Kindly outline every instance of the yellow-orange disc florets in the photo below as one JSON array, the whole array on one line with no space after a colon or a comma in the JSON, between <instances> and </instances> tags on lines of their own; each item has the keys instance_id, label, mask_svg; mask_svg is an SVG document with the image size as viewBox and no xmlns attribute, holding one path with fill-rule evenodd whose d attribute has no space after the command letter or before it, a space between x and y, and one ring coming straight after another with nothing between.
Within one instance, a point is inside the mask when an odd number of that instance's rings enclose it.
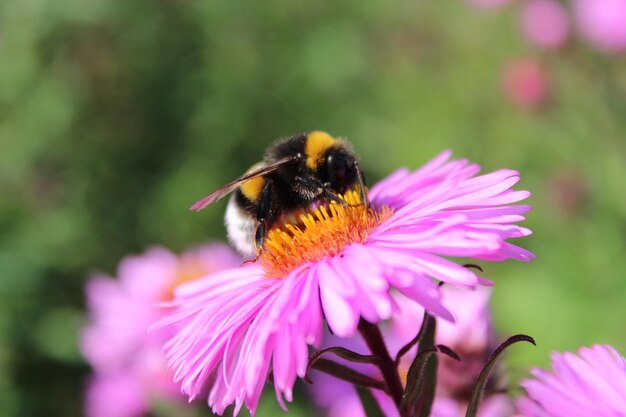
<instances>
[{"instance_id":1,"label":"yellow-orange disc florets","mask_svg":"<svg viewBox=\"0 0 626 417\"><path fill-rule=\"evenodd\" d=\"M266 237L263 250L260 256L261 265L265 268L267 276L277 278L284 277L295 268L306 263L318 261L327 256L335 256L351 243L365 243L370 233L378 226L392 215L393 211L385 205L379 210L367 207L362 203L359 192L350 191L339 197L345 201L346 205L331 202L326 206L320 206L308 213L299 215L299 224L287 224L276 227L270 230Z\"/></svg>"}]
</instances>

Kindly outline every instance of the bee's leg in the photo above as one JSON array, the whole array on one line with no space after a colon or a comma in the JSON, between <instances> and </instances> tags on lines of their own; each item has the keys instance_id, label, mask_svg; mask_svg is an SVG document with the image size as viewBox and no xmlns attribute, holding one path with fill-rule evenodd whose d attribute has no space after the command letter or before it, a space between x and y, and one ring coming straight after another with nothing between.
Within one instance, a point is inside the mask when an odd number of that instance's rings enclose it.
<instances>
[{"instance_id":1,"label":"bee's leg","mask_svg":"<svg viewBox=\"0 0 626 417\"><path fill-rule=\"evenodd\" d=\"M251 259L243 260L242 265L250 263L254 263L261 257L263 250L263 245L265 237L265 224L261 223L257 228L255 234L255 244L257 249L257 253L255 257Z\"/></svg>"},{"instance_id":2,"label":"bee's leg","mask_svg":"<svg viewBox=\"0 0 626 417\"><path fill-rule=\"evenodd\" d=\"M267 180L260 195L258 202L258 208L256 216L256 219L259 224L257 227L255 234L255 243L258 253L262 250L271 215L272 215L273 180Z\"/></svg>"},{"instance_id":3,"label":"bee's leg","mask_svg":"<svg viewBox=\"0 0 626 417\"><path fill-rule=\"evenodd\" d=\"M295 176L294 179L297 192L312 201L318 198L322 198L329 201L342 205L348 205L348 203L343 200L333 191L329 188L329 184L320 182L317 178L309 177Z\"/></svg>"},{"instance_id":4,"label":"bee's leg","mask_svg":"<svg viewBox=\"0 0 626 417\"><path fill-rule=\"evenodd\" d=\"M313 177L307 177L295 175L293 184L291 184L292 190L300 196L300 197L310 201L312 201L321 196L324 191L324 184L317 179Z\"/></svg>"},{"instance_id":5,"label":"bee's leg","mask_svg":"<svg viewBox=\"0 0 626 417\"><path fill-rule=\"evenodd\" d=\"M331 190L327 188L324 188L321 194L323 198L329 201L334 202L341 205L347 206L351 205L339 197L336 193Z\"/></svg>"},{"instance_id":6,"label":"bee's leg","mask_svg":"<svg viewBox=\"0 0 626 417\"><path fill-rule=\"evenodd\" d=\"M257 207L255 220L257 221L257 227L254 236L254 242L256 250L256 256L252 259L245 260L242 264L252 263L256 262L260 257L262 253L266 234L272 219L272 209L273 205L272 200L273 196L273 181L267 179L256 203Z\"/></svg>"},{"instance_id":7,"label":"bee's leg","mask_svg":"<svg viewBox=\"0 0 626 417\"><path fill-rule=\"evenodd\" d=\"M321 196L325 199L329 201L334 202L340 205L354 207L365 205L365 207L369 208L369 203L367 199L363 200L364 193L365 192L361 191L361 198L362 202L358 204L352 204L339 197L339 195L332 190L327 187L324 187Z\"/></svg>"},{"instance_id":8,"label":"bee's leg","mask_svg":"<svg viewBox=\"0 0 626 417\"><path fill-rule=\"evenodd\" d=\"M262 251L263 246L265 238L266 230L266 225L264 222L259 224L256 230L255 235L255 244L258 252Z\"/></svg>"}]
</instances>

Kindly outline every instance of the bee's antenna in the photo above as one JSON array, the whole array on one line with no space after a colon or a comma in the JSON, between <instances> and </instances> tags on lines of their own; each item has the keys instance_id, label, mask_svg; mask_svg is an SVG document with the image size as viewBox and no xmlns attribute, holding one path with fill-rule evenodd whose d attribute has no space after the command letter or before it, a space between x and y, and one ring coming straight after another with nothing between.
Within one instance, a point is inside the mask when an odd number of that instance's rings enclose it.
<instances>
[{"instance_id":1,"label":"bee's antenna","mask_svg":"<svg viewBox=\"0 0 626 417\"><path fill-rule=\"evenodd\" d=\"M362 201L366 208L369 208L370 206L369 200L367 196L365 184L365 180L364 175L358 163L359 162L355 162L355 168L357 173L357 177L360 190L360 196Z\"/></svg>"}]
</instances>

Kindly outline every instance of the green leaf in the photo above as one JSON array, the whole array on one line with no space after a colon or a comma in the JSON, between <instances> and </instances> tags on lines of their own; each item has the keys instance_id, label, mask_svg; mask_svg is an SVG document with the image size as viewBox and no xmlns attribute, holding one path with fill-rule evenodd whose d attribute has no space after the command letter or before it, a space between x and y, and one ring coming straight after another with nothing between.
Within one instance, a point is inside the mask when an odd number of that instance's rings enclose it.
<instances>
[{"instance_id":1,"label":"green leaf","mask_svg":"<svg viewBox=\"0 0 626 417\"><path fill-rule=\"evenodd\" d=\"M405 393L401 403L400 408L402 415L416 415L421 417L428 416L431 410L435 395L437 366L438 364L437 357L432 355L437 352L434 342L436 327L436 322L435 318L425 313L421 329L416 338L419 342L417 354L410 367L407 376L407 381Z\"/></svg>"},{"instance_id":2,"label":"green leaf","mask_svg":"<svg viewBox=\"0 0 626 417\"><path fill-rule=\"evenodd\" d=\"M402 357L416 344L420 342L426 330L426 327L429 323L429 317L431 317L426 310L423 316L422 324L416 336L409 342L400 349L397 354L395 360L396 366L398 365Z\"/></svg>"},{"instance_id":3,"label":"green leaf","mask_svg":"<svg viewBox=\"0 0 626 417\"><path fill-rule=\"evenodd\" d=\"M346 366L327 359L320 358L313 364L311 368L330 375L358 386L379 389L386 392L386 386L383 382ZM303 379L308 383L313 383L306 375Z\"/></svg>"},{"instance_id":4,"label":"green leaf","mask_svg":"<svg viewBox=\"0 0 626 417\"><path fill-rule=\"evenodd\" d=\"M359 387L355 387L366 414L369 417L386 417L383 411L382 411L378 402L373 395L370 389Z\"/></svg>"},{"instance_id":5,"label":"green leaf","mask_svg":"<svg viewBox=\"0 0 626 417\"><path fill-rule=\"evenodd\" d=\"M490 375L497 361L508 347L518 342L525 341L537 345L532 337L523 334L519 334L510 337L504 342L494 351L480 374L476 385L473 391L466 413L465 417L476 417L480 403L484 394L484 390L488 381Z\"/></svg>"},{"instance_id":6,"label":"green leaf","mask_svg":"<svg viewBox=\"0 0 626 417\"><path fill-rule=\"evenodd\" d=\"M339 357L355 363L365 363L376 364L379 362L378 358L372 355L363 355L345 348L341 347L331 347L315 352L310 358L307 367L308 370L316 361L320 359L323 354L331 353Z\"/></svg>"}]
</instances>

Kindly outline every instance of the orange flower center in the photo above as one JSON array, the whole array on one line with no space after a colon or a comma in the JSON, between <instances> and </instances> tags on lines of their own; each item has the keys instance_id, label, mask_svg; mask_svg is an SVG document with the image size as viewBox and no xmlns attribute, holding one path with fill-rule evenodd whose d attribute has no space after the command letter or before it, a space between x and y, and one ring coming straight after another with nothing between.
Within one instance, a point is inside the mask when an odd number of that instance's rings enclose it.
<instances>
[{"instance_id":1,"label":"orange flower center","mask_svg":"<svg viewBox=\"0 0 626 417\"><path fill-rule=\"evenodd\" d=\"M266 237L260 257L261 265L265 268L267 277L282 278L297 267L306 263L318 261L328 256L334 256L338 254L348 245L352 243L365 243L372 230L391 217L393 210L384 205L379 211L366 207L362 202L358 192L352 190L339 197L345 201L346 205L330 202L327 207L323 206L318 207L308 213L299 215L300 223L280 225L270 230Z\"/></svg>"}]
</instances>

